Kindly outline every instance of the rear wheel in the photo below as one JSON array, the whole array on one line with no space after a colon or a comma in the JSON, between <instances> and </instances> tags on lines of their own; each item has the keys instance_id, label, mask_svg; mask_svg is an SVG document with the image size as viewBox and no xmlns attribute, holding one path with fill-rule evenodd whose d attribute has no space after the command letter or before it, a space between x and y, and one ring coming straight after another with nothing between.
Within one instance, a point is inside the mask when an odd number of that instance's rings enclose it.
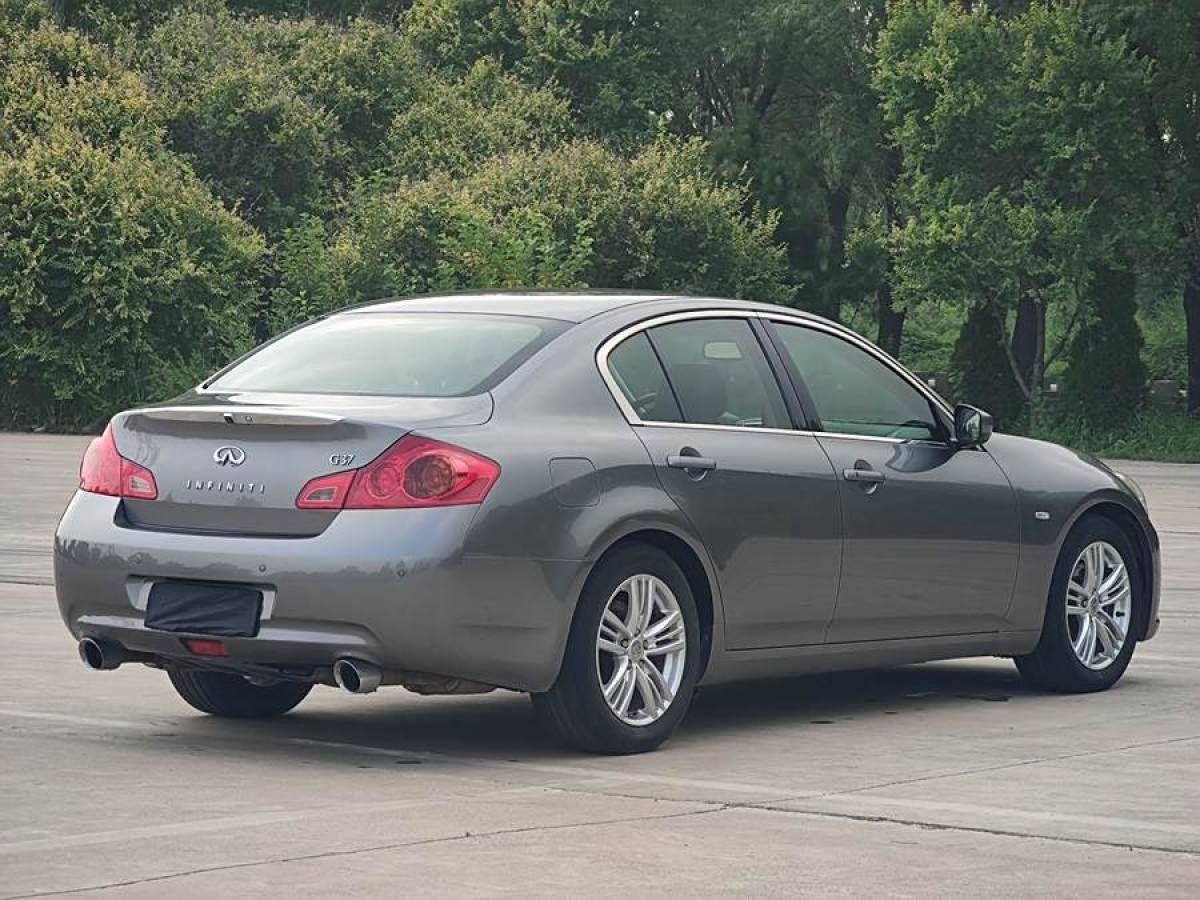
<instances>
[{"instance_id":1,"label":"rear wheel","mask_svg":"<svg viewBox=\"0 0 1200 900\"><path fill-rule=\"evenodd\" d=\"M182 699L199 711L222 717L245 718L267 718L283 715L301 702L311 690L312 684L287 681L264 685L256 685L239 675L198 669L173 666L167 669L171 682Z\"/></svg>"},{"instance_id":2,"label":"rear wheel","mask_svg":"<svg viewBox=\"0 0 1200 900\"><path fill-rule=\"evenodd\" d=\"M584 751L617 754L644 752L658 747L671 735L687 711L698 678L701 661L698 618L692 592L684 574L670 557L655 547L639 544L622 548L604 559L590 575L577 608L559 678L549 692L532 696L540 718L564 741Z\"/></svg>"},{"instance_id":3,"label":"rear wheel","mask_svg":"<svg viewBox=\"0 0 1200 900\"><path fill-rule=\"evenodd\" d=\"M1103 690L1117 682L1127 668L1137 641L1137 629L1144 611L1136 550L1131 540L1118 526L1105 518L1091 517L1080 521L1063 545L1052 580L1041 638L1033 653L1014 659L1022 677L1040 688L1063 692L1085 692Z\"/></svg>"}]
</instances>

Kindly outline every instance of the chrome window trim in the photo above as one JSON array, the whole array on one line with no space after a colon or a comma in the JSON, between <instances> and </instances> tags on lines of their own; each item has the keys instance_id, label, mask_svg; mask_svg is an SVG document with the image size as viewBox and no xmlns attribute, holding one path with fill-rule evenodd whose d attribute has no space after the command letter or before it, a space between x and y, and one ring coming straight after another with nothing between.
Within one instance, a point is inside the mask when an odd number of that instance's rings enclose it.
<instances>
[{"instance_id":1,"label":"chrome window trim","mask_svg":"<svg viewBox=\"0 0 1200 900\"><path fill-rule=\"evenodd\" d=\"M756 433L773 433L827 436L888 443L931 442L929 438L898 438L839 432L765 428L750 426L699 424L641 419L629 403L608 366L608 357L612 350L627 338L660 325L696 319L727 318L770 320L810 328L827 333L844 340L871 355L916 390L951 421L953 414L949 405L918 378L870 342L843 326L780 312L718 308L664 314L634 323L607 338L596 351L595 360L599 373L630 426L644 426L723 430Z\"/></svg>"}]
</instances>

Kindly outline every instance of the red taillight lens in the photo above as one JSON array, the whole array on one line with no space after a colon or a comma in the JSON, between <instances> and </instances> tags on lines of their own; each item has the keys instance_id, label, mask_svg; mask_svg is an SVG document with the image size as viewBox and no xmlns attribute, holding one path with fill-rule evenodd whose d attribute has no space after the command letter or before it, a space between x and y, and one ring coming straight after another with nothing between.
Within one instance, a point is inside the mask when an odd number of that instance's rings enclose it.
<instances>
[{"instance_id":1,"label":"red taillight lens","mask_svg":"<svg viewBox=\"0 0 1200 900\"><path fill-rule=\"evenodd\" d=\"M341 509L345 501L348 490L355 475L355 470L350 470L313 479L306 484L297 497L296 506L302 509Z\"/></svg>"},{"instance_id":2,"label":"red taillight lens","mask_svg":"<svg viewBox=\"0 0 1200 900\"><path fill-rule=\"evenodd\" d=\"M101 436L92 441L85 452L80 469L80 490L112 496L152 500L157 498L157 486L153 475L148 469L120 456L116 447L110 423Z\"/></svg>"},{"instance_id":3,"label":"red taillight lens","mask_svg":"<svg viewBox=\"0 0 1200 900\"><path fill-rule=\"evenodd\" d=\"M410 435L401 439L373 461L361 469L327 475L311 480L302 490L296 501L296 507L318 509L360 509L405 508L476 504L482 502L499 476L501 468L494 461L459 447L426 438Z\"/></svg>"}]
</instances>

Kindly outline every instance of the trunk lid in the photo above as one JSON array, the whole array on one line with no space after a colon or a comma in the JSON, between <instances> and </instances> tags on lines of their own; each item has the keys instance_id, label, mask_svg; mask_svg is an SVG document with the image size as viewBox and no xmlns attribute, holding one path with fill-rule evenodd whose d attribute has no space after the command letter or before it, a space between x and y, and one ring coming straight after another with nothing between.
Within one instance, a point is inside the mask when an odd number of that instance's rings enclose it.
<instances>
[{"instance_id":1,"label":"trunk lid","mask_svg":"<svg viewBox=\"0 0 1200 900\"><path fill-rule=\"evenodd\" d=\"M337 511L296 509L295 501L304 484L317 476L362 467L410 431L441 426L484 424L493 412L490 394L449 398L364 397L305 394L211 394L192 392L179 400L122 413L113 420L113 434L120 454L152 471L158 487L157 500L123 500L124 515L129 526L212 534L300 537L319 535L337 515Z\"/></svg>"}]
</instances>

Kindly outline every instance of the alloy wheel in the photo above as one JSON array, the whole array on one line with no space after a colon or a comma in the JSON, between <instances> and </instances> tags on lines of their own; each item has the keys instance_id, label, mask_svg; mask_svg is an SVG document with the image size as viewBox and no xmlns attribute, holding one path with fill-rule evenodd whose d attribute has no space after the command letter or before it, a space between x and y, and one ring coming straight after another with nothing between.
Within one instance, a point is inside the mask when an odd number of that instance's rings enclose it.
<instances>
[{"instance_id":1,"label":"alloy wheel","mask_svg":"<svg viewBox=\"0 0 1200 900\"><path fill-rule=\"evenodd\" d=\"M597 674L604 699L612 713L625 724L642 727L656 721L669 709L683 679L687 648L686 629L682 611L675 595L663 580L651 574L636 574L623 580L609 597L602 614L596 641Z\"/></svg>"},{"instance_id":2,"label":"alloy wheel","mask_svg":"<svg viewBox=\"0 0 1200 900\"><path fill-rule=\"evenodd\" d=\"M1100 670L1109 666L1119 656L1127 638L1131 619L1132 595L1129 572L1121 556L1114 546L1104 541L1095 541L1084 547L1074 564L1067 582L1066 597L1067 634L1076 658L1089 669Z\"/></svg>"}]
</instances>

